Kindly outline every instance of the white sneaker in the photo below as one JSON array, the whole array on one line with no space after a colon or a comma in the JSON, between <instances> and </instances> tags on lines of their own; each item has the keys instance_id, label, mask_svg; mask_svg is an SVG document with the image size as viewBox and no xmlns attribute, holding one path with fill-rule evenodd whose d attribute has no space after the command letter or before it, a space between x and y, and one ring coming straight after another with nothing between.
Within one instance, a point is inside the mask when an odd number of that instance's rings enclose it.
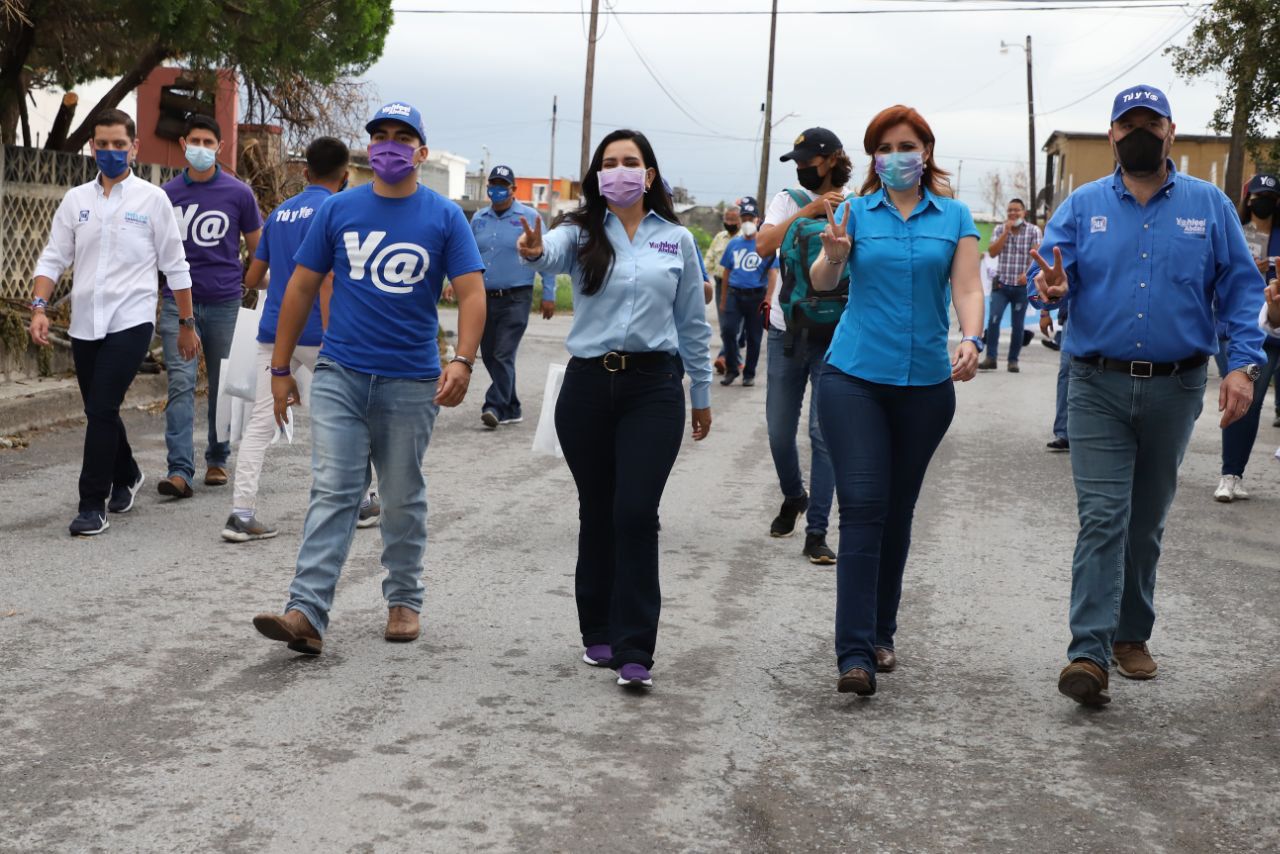
<instances>
[{"instance_id":1,"label":"white sneaker","mask_svg":"<svg viewBox=\"0 0 1280 854\"><path fill-rule=\"evenodd\" d=\"M1238 492L1241 481L1239 477L1232 475L1222 475L1217 488L1214 493L1214 497L1218 502L1229 503L1239 497Z\"/></svg>"},{"instance_id":2,"label":"white sneaker","mask_svg":"<svg viewBox=\"0 0 1280 854\"><path fill-rule=\"evenodd\" d=\"M1233 496L1235 500L1247 500L1250 496L1243 483L1243 478L1236 478Z\"/></svg>"}]
</instances>

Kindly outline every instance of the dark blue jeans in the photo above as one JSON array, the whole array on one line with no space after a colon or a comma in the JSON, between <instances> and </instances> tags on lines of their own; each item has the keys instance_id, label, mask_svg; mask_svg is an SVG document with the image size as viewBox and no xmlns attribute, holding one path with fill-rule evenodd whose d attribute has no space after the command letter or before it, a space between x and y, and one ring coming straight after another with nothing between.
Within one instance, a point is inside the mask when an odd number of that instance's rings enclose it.
<instances>
[{"instance_id":1,"label":"dark blue jeans","mask_svg":"<svg viewBox=\"0 0 1280 854\"><path fill-rule=\"evenodd\" d=\"M1011 337L1008 361L1015 364L1019 357L1024 335L1024 325L1028 299L1028 288L1024 285L1020 286L1004 284L992 289L985 345L985 355L995 361L998 357L1001 320L1007 307L1011 312Z\"/></svg>"},{"instance_id":2,"label":"dark blue jeans","mask_svg":"<svg viewBox=\"0 0 1280 854\"><path fill-rule=\"evenodd\" d=\"M812 389L808 428L811 452L809 502L805 533L826 535L834 490L834 477L818 417L818 380L823 367L828 341L811 342L807 337L797 341L792 356L785 355L786 333L771 327L768 334L766 406L766 419L770 448L782 492L785 498L800 498L806 493L799 461L797 434L806 385Z\"/></svg>"},{"instance_id":3,"label":"dark blue jeans","mask_svg":"<svg viewBox=\"0 0 1280 854\"><path fill-rule=\"evenodd\" d=\"M760 353L763 330L763 318L759 311L760 302L764 294L763 290L744 290L730 287L721 321L721 333L723 350L726 360L726 375L736 375L740 370L744 377L750 379L755 377ZM746 365L741 365L739 347L739 336L746 336Z\"/></svg>"},{"instance_id":4,"label":"dark blue jeans","mask_svg":"<svg viewBox=\"0 0 1280 854\"><path fill-rule=\"evenodd\" d=\"M819 380L820 419L833 464L840 516L835 643L839 672L858 666L875 676L875 647L893 649L903 575L909 551L914 510L929 463L954 417L956 401L952 380L930 386L892 386L865 381L827 365Z\"/></svg>"},{"instance_id":5,"label":"dark blue jeans","mask_svg":"<svg viewBox=\"0 0 1280 854\"><path fill-rule=\"evenodd\" d=\"M1070 357L1064 350L1060 350L1060 361L1057 379L1055 417L1053 427L1053 433L1056 438L1069 439L1068 428L1068 394L1070 371ZM1058 334L1058 341L1061 346L1062 340L1061 334Z\"/></svg>"},{"instance_id":6,"label":"dark blue jeans","mask_svg":"<svg viewBox=\"0 0 1280 854\"><path fill-rule=\"evenodd\" d=\"M1222 474L1243 477L1245 469L1257 435L1266 396L1272 379L1280 365L1280 341L1269 336L1263 343L1267 359L1261 374L1254 384L1254 397L1252 405L1245 415L1222 431Z\"/></svg>"},{"instance_id":7,"label":"dark blue jeans","mask_svg":"<svg viewBox=\"0 0 1280 854\"><path fill-rule=\"evenodd\" d=\"M580 526L575 581L575 595L583 646L611 644L614 670L630 662L652 668L661 603L659 576L659 504L686 429L682 365L675 355L662 363L609 374L597 361L570 359L556 404L555 424L564 456L578 489Z\"/></svg>"},{"instance_id":8,"label":"dark blue jeans","mask_svg":"<svg viewBox=\"0 0 1280 854\"><path fill-rule=\"evenodd\" d=\"M529 322L532 300L532 287L518 289L500 296L489 296L487 300L487 314L480 346L480 354L491 379L482 408L493 411L501 421L522 418L522 410L516 387L515 362L518 348Z\"/></svg>"}]
</instances>

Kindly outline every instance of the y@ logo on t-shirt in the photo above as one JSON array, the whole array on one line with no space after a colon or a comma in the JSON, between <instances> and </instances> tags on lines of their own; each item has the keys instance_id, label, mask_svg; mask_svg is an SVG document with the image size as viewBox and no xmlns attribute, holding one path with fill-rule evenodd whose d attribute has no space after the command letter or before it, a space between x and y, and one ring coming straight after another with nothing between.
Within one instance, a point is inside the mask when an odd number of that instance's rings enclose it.
<instances>
[{"instance_id":1,"label":"y@ logo on t-shirt","mask_svg":"<svg viewBox=\"0 0 1280 854\"><path fill-rule=\"evenodd\" d=\"M760 265L761 261L760 257L756 252L745 249L738 249L733 252L733 260L735 268L748 272L755 272Z\"/></svg>"},{"instance_id":2,"label":"y@ logo on t-shirt","mask_svg":"<svg viewBox=\"0 0 1280 854\"><path fill-rule=\"evenodd\" d=\"M185 206L175 206L181 236L184 241L190 240L200 246L209 247L214 246L225 238L230 228L230 220L225 212L218 210L208 210L200 212L198 203Z\"/></svg>"},{"instance_id":3,"label":"y@ logo on t-shirt","mask_svg":"<svg viewBox=\"0 0 1280 854\"><path fill-rule=\"evenodd\" d=\"M358 231L345 231L343 237L353 281L363 281L368 263L371 283L377 288L388 293L403 294L412 292L414 285L424 280L430 265L429 255L423 247L410 242L397 242L378 249L388 232L382 231L372 231L362 240Z\"/></svg>"}]
</instances>

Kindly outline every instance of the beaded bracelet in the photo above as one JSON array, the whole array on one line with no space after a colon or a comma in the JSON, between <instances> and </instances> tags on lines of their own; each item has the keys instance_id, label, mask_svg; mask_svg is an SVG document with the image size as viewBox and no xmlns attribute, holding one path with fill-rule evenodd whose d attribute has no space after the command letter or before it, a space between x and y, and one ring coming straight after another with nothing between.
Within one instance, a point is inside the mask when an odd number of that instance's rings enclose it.
<instances>
[{"instance_id":1,"label":"beaded bracelet","mask_svg":"<svg viewBox=\"0 0 1280 854\"><path fill-rule=\"evenodd\" d=\"M278 368L271 365L269 370L272 377L287 377L291 375L291 370L289 366Z\"/></svg>"}]
</instances>

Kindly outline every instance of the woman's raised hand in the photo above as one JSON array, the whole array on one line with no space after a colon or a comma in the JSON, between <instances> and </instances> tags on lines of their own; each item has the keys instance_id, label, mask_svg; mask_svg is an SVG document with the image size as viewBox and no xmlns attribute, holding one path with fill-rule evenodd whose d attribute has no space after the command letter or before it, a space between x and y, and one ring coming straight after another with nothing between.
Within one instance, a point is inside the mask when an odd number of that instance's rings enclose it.
<instances>
[{"instance_id":1,"label":"woman's raised hand","mask_svg":"<svg viewBox=\"0 0 1280 854\"><path fill-rule=\"evenodd\" d=\"M848 211L845 222L836 223L830 200L824 200L824 204L828 223L821 235L824 253L827 259L833 263L842 263L847 260L851 251L851 241L847 233L847 223Z\"/></svg>"},{"instance_id":2,"label":"woman's raised hand","mask_svg":"<svg viewBox=\"0 0 1280 854\"><path fill-rule=\"evenodd\" d=\"M519 254L524 258L530 260L535 260L543 255L543 248L541 230L542 223L540 218L535 219L535 225L531 227L525 218L521 217L523 232L518 239L516 247Z\"/></svg>"}]
</instances>

